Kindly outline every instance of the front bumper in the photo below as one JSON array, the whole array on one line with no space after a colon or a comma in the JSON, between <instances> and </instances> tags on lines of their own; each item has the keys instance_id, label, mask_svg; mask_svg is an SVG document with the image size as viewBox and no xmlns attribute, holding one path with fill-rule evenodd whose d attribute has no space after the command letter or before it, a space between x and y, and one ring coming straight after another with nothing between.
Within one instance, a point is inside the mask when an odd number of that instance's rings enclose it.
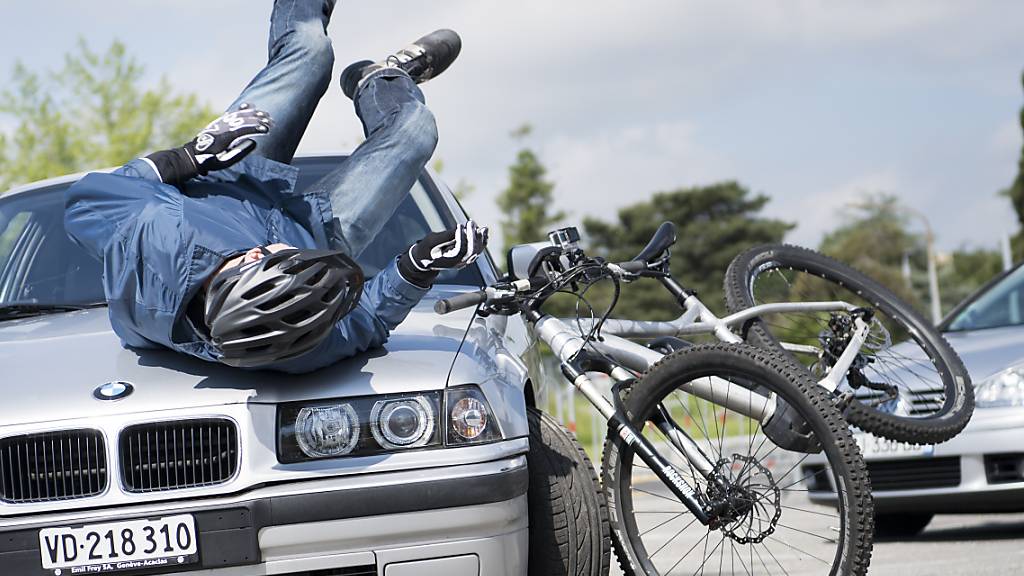
<instances>
[{"instance_id":1,"label":"front bumper","mask_svg":"<svg viewBox=\"0 0 1024 576\"><path fill-rule=\"evenodd\" d=\"M928 483L927 465L937 459L955 459L959 466L959 481L947 486L906 489L879 489L873 486L874 507L877 513L921 512L926 513L991 513L1024 511L1024 475L1017 479L1003 477L997 480L992 477L992 460L1000 458L1013 460L1019 455L1024 462L1024 410L1017 408L978 409L968 426L962 433L947 442L936 445L930 455L897 460L879 459L866 459L870 469L875 464L903 463L918 470L911 480L924 484ZM809 493L811 500L823 504L835 504L834 492L815 491Z\"/></svg>"},{"instance_id":2,"label":"front bumper","mask_svg":"<svg viewBox=\"0 0 1024 576\"><path fill-rule=\"evenodd\" d=\"M0 565L4 574L55 575L41 568L38 533L43 528L166 516L184 513L193 514L199 534L199 561L183 573L169 567L117 573L122 575L180 573L225 576L260 574L299 574L317 570L349 568L345 573L399 576L406 574L429 574L521 576L526 569L527 523L526 494L528 477L525 456L521 455L490 462L431 469L330 478L268 486L234 497L42 515L0 521Z\"/></svg>"}]
</instances>

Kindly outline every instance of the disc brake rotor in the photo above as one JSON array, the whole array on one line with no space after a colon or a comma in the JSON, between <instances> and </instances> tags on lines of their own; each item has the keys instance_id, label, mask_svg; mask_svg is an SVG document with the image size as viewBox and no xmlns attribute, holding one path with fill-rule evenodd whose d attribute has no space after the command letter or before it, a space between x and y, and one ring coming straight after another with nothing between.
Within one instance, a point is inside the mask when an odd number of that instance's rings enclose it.
<instances>
[{"instance_id":1,"label":"disc brake rotor","mask_svg":"<svg viewBox=\"0 0 1024 576\"><path fill-rule=\"evenodd\" d=\"M734 454L728 458L723 458L716 463L713 472L722 483L712 483L709 489L712 508L717 509L716 522L724 534L739 544L759 543L773 533L781 515L781 491L776 485L770 470L752 457Z\"/></svg>"}]
</instances>

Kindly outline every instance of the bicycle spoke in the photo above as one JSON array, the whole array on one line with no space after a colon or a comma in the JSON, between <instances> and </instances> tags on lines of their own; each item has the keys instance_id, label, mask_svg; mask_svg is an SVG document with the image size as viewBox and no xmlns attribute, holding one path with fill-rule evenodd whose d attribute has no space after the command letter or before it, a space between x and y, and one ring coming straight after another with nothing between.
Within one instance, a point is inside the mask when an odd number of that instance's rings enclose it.
<instances>
[{"instance_id":1,"label":"bicycle spoke","mask_svg":"<svg viewBox=\"0 0 1024 576\"><path fill-rule=\"evenodd\" d=\"M654 530L663 526L687 513L685 511L676 514L672 517L641 533L638 535L641 537L653 531Z\"/></svg>"},{"instance_id":2,"label":"bicycle spoke","mask_svg":"<svg viewBox=\"0 0 1024 576\"><path fill-rule=\"evenodd\" d=\"M778 542L791 549L802 554L804 554L828 566L831 566L831 562L822 559L808 552L796 547L777 537L769 537L773 541Z\"/></svg>"},{"instance_id":3,"label":"bicycle spoke","mask_svg":"<svg viewBox=\"0 0 1024 576\"><path fill-rule=\"evenodd\" d=\"M698 569L698 571L695 571L692 576L696 576L698 572L702 575L704 574L704 567L710 558L718 548L724 542L725 538L724 535L721 541L713 548L710 555L707 554L705 545L705 556L704 560ZM669 572L671 572L671 568Z\"/></svg>"}]
</instances>

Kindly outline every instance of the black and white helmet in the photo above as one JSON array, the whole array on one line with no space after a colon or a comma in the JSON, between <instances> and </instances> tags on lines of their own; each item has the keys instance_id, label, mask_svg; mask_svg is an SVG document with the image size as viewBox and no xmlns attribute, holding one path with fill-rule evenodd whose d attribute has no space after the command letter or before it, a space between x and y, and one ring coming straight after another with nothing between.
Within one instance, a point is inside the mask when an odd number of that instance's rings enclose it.
<instances>
[{"instance_id":1,"label":"black and white helmet","mask_svg":"<svg viewBox=\"0 0 1024 576\"><path fill-rule=\"evenodd\" d=\"M221 362L236 367L255 368L296 357L313 349L328 335L336 322L355 307L361 295L364 278L361 268L350 258L339 251L304 249L288 249L269 254L264 248L265 256L258 261L221 272L211 280L206 299L205 318L212 342L222 354Z\"/></svg>"}]
</instances>

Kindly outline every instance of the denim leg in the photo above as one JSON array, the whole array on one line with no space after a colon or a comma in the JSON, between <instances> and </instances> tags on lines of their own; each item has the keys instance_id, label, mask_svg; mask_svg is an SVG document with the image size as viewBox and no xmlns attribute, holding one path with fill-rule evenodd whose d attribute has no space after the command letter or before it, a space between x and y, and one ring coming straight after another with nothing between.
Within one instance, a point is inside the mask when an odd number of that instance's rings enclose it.
<instances>
[{"instance_id":1,"label":"denim leg","mask_svg":"<svg viewBox=\"0 0 1024 576\"><path fill-rule=\"evenodd\" d=\"M330 84L334 58L332 46L326 31L336 0L276 0L271 17L267 65L262 69L229 107L228 111L236 110L243 102L268 112L274 123L269 134L252 136L258 145L255 153L279 162L290 163L318 103Z\"/></svg>"},{"instance_id":2,"label":"denim leg","mask_svg":"<svg viewBox=\"0 0 1024 576\"><path fill-rule=\"evenodd\" d=\"M333 230L327 230L333 246L357 257L377 235L409 193L425 165L432 155L437 142L437 130L433 115L426 107L422 93L413 81L402 71L386 69L377 72L363 83L356 95L355 106L364 128L366 139L340 166L312 185L307 193L326 193L330 198L334 217Z\"/></svg>"}]
</instances>

